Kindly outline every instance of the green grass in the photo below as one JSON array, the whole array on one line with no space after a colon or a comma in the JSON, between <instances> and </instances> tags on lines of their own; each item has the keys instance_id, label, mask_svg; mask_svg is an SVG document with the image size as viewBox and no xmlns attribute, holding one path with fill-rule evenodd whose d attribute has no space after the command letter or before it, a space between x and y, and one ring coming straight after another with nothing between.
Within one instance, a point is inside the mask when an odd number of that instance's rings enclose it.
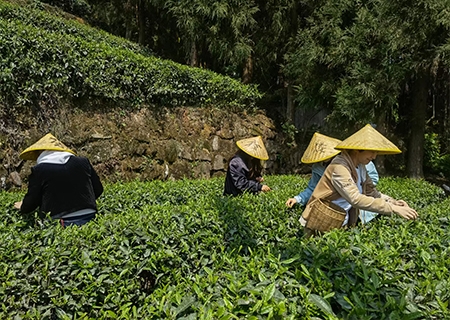
<instances>
[{"instance_id":1,"label":"green grass","mask_svg":"<svg viewBox=\"0 0 450 320\"><path fill-rule=\"evenodd\" d=\"M298 219L302 208L287 209L284 204L288 198L297 194L307 185L307 179L299 176L267 176L265 182L275 190L258 196L246 195L236 198L222 197L224 179L138 182L109 184L98 202L100 214L96 220L82 227L61 228L56 222L36 223L34 218L24 218L12 209L13 202L22 199L23 192L1 192L0 199L2 216L0 227L0 319L49 319L53 316L60 319L244 319L401 319L442 319L450 317L448 306L450 287L448 277L450 236L448 213L449 202L439 188L422 181L394 178L381 179L379 186L381 191L407 201L418 210L420 217L417 221L405 221L398 217L384 217L377 222L350 230L335 230L320 238L304 239Z\"/></svg>"}]
</instances>

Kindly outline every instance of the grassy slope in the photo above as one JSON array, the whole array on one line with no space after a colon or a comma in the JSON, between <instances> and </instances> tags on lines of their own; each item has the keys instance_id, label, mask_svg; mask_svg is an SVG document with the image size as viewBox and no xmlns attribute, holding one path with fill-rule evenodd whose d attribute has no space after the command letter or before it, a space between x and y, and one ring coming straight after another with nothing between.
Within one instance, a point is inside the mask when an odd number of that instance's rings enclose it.
<instances>
[{"instance_id":1,"label":"grassy slope","mask_svg":"<svg viewBox=\"0 0 450 320\"><path fill-rule=\"evenodd\" d=\"M0 102L10 107L21 105L45 104L54 105L61 100L78 101L106 101L122 105L135 107L143 105L170 106L193 106L244 107L253 106L261 96L256 87L245 85L234 79L222 76L205 69L193 68L149 55L144 49L131 42L72 20L62 19L39 9L17 6L0 0L0 67L2 71L0 79Z\"/></svg>"}]
</instances>

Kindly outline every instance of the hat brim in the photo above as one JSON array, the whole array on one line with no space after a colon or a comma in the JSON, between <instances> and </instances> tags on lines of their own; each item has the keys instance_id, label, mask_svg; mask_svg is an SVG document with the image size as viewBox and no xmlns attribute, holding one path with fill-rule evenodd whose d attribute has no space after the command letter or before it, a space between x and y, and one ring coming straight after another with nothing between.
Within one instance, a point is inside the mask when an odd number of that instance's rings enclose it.
<instances>
[{"instance_id":1,"label":"hat brim","mask_svg":"<svg viewBox=\"0 0 450 320\"><path fill-rule=\"evenodd\" d=\"M340 151L335 149L335 146L339 144L341 140L327 136L318 132L315 132L301 158L301 162L307 164L316 163L328 160L340 153Z\"/></svg>"},{"instance_id":2,"label":"hat brim","mask_svg":"<svg viewBox=\"0 0 450 320\"><path fill-rule=\"evenodd\" d=\"M265 147L262 139L261 136L259 136L254 137L240 140L236 142L237 147L247 154L257 159L264 160L264 161L269 159L268 153Z\"/></svg>"},{"instance_id":3,"label":"hat brim","mask_svg":"<svg viewBox=\"0 0 450 320\"><path fill-rule=\"evenodd\" d=\"M301 162L305 164L311 164L325 161L331 159L337 155L341 152L340 150L336 150L336 153L330 155L322 158L312 159L304 159L302 156Z\"/></svg>"},{"instance_id":4,"label":"hat brim","mask_svg":"<svg viewBox=\"0 0 450 320\"><path fill-rule=\"evenodd\" d=\"M386 155L399 154L403 152L401 150L383 149L373 148L355 147L339 147L339 150L355 150L368 151L372 151L377 152L378 155Z\"/></svg>"},{"instance_id":5,"label":"hat brim","mask_svg":"<svg viewBox=\"0 0 450 320\"><path fill-rule=\"evenodd\" d=\"M340 150L359 150L372 151L376 152L381 155L386 155L397 154L401 153L401 150L379 132L375 129L369 124L367 125L343 141L334 148Z\"/></svg>"},{"instance_id":6,"label":"hat brim","mask_svg":"<svg viewBox=\"0 0 450 320\"><path fill-rule=\"evenodd\" d=\"M55 148L46 148L42 149L38 149L28 150L24 150L19 156L21 159L26 160L37 160L41 152L46 151L57 151L68 152L73 154L75 155L77 154L73 151L69 149Z\"/></svg>"},{"instance_id":7,"label":"hat brim","mask_svg":"<svg viewBox=\"0 0 450 320\"><path fill-rule=\"evenodd\" d=\"M25 149L19 156L22 160L37 160L39 154L43 151L60 151L67 152L71 153L75 155L76 153L65 145L50 133L48 133L43 137L32 145Z\"/></svg>"}]
</instances>

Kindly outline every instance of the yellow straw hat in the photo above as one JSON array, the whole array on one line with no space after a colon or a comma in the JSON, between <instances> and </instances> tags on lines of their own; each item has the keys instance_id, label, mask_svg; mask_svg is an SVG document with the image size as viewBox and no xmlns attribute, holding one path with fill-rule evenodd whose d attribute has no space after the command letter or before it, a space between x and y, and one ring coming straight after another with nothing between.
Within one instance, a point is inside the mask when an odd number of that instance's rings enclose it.
<instances>
[{"instance_id":1,"label":"yellow straw hat","mask_svg":"<svg viewBox=\"0 0 450 320\"><path fill-rule=\"evenodd\" d=\"M307 164L319 162L327 160L337 155L340 151L333 148L342 141L316 132L313 136L310 142L301 159L302 162Z\"/></svg>"},{"instance_id":2,"label":"yellow straw hat","mask_svg":"<svg viewBox=\"0 0 450 320\"><path fill-rule=\"evenodd\" d=\"M75 155L75 152L70 149L61 142L54 137L51 133L49 133L43 137L35 143L26 149L20 154L20 158L26 160L37 160L41 150L42 151L46 150L53 151L62 151L69 152Z\"/></svg>"},{"instance_id":3,"label":"yellow straw hat","mask_svg":"<svg viewBox=\"0 0 450 320\"><path fill-rule=\"evenodd\" d=\"M401 150L390 141L386 138L369 124L367 125L340 143L334 148L341 150L366 150L375 151L381 155L392 154L396 154L401 153Z\"/></svg>"},{"instance_id":4,"label":"yellow straw hat","mask_svg":"<svg viewBox=\"0 0 450 320\"><path fill-rule=\"evenodd\" d=\"M259 136L254 137L240 140L236 142L237 145L239 149L240 149L249 155L255 158L262 160L268 160L269 158L267 151L265 147L262 139L261 136Z\"/></svg>"}]
</instances>

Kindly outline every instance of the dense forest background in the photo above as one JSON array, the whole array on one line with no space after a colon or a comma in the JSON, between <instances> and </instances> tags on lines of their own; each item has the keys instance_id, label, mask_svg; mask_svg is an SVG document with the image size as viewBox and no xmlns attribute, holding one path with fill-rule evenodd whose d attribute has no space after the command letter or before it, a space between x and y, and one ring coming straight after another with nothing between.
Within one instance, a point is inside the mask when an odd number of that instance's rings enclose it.
<instances>
[{"instance_id":1,"label":"dense forest background","mask_svg":"<svg viewBox=\"0 0 450 320\"><path fill-rule=\"evenodd\" d=\"M255 84L264 95L258 105L280 119L284 131L299 140L307 140L315 129L342 139L368 123L372 123L404 151L402 157L385 165L384 158L376 161L380 172L389 171L419 179L427 173L450 177L450 135L449 131L450 109L449 39L450 13L447 0L424 0L414 1L392 0L355 1L345 0L297 1L291 0L247 1L227 0L184 0L170 1L148 0L107 1L101 0L44 0L49 4L76 16L78 20L137 43L152 55L191 66L210 70L239 80L245 84Z\"/></svg>"}]
</instances>

